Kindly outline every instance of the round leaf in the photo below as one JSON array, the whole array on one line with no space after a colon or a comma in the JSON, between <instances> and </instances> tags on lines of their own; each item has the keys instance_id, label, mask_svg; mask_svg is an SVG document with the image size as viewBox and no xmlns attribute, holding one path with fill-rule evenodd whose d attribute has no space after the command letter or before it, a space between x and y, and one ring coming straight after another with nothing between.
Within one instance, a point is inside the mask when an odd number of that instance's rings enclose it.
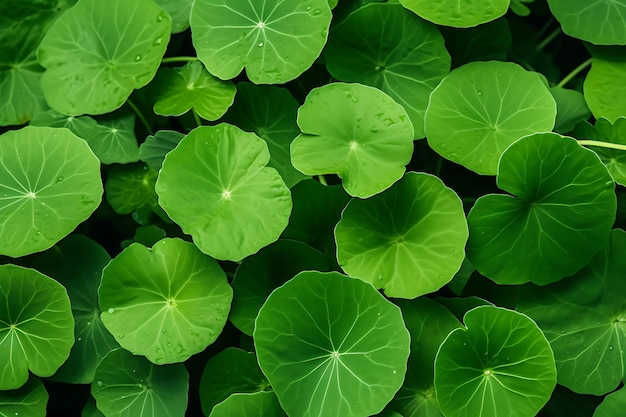
<instances>
[{"instance_id":1,"label":"round leaf","mask_svg":"<svg viewBox=\"0 0 626 417\"><path fill-rule=\"evenodd\" d=\"M179 116L193 109L198 115L207 120L215 120L221 117L233 102L236 91L235 86L230 82L217 79L207 72L203 64L198 61L193 61L180 68L163 68L156 77L155 85L159 92L154 107L154 112L159 115L168 116Z\"/></svg>"},{"instance_id":2,"label":"round leaf","mask_svg":"<svg viewBox=\"0 0 626 417\"><path fill-rule=\"evenodd\" d=\"M111 259L106 250L94 241L82 235L72 234L60 242L51 249L43 253L35 259L34 265L37 269L60 282L66 289L70 298L75 324L74 336L75 341L68 359L53 376L52 380L75 384L87 384L92 382L96 367L100 360L109 352L118 346L113 337L105 327L100 319L100 310L98 304L97 290L101 282L101 276L102 270Z\"/></svg>"},{"instance_id":3,"label":"round leaf","mask_svg":"<svg viewBox=\"0 0 626 417\"><path fill-rule=\"evenodd\" d=\"M616 199L613 180L603 164L593 152L583 148L570 138L551 133L539 133L521 139L509 147L503 154L500 162L497 183L499 187L515 196L491 194L479 198L468 215L470 235L466 250L468 259L480 273L500 284L518 284L530 281L542 285L554 282L581 269L606 242L615 218L616 208Z\"/></svg>"},{"instance_id":4,"label":"round leaf","mask_svg":"<svg viewBox=\"0 0 626 417\"><path fill-rule=\"evenodd\" d=\"M156 191L159 197L159 203L171 218L182 227L183 231L191 235L199 249L215 258L238 261L276 240L287 225L292 206L289 190L275 169L266 167L270 157L267 146L264 141L254 134L244 132L233 125L221 124L216 126L196 128L187 135L174 150L167 154L156 184Z\"/></svg>"},{"instance_id":5,"label":"round leaf","mask_svg":"<svg viewBox=\"0 0 626 417\"><path fill-rule=\"evenodd\" d=\"M518 312L492 306L480 306L468 312L464 318L465 328L454 329L440 346L435 361L435 387L439 404L446 417L476 416L489 417L509 416L514 417L534 417L548 400L556 384L556 371L553 353L547 340L537 325L528 317Z\"/></svg>"},{"instance_id":6,"label":"round leaf","mask_svg":"<svg viewBox=\"0 0 626 417\"><path fill-rule=\"evenodd\" d=\"M236 348L230 347L211 357L206 364L200 382L200 398L204 414L208 416L212 411L215 405L225 400L234 393L252 393L261 391L268 388L269 384L258 367L255 354Z\"/></svg>"},{"instance_id":7,"label":"round leaf","mask_svg":"<svg viewBox=\"0 0 626 417\"><path fill-rule=\"evenodd\" d=\"M622 0L548 0L548 4L552 13L560 23L563 30L567 35L599 45L626 45L626 27L623 23L626 19L626 1Z\"/></svg>"},{"instance_id":8,"label":"round leaf","mask_svg":"<svg viewBox=\"0 0 626 417\"><path fill-rule=\"evenodd\" d=\"M445 47L443 39L436 26L419 18L398 4L386 3L372 3L356 10L332 30L325 52L326 64L330 73L336 78L343 81L363 83L380 89L405 108L414 128L414 138L424 138L424 116L430 93L450 70L450 57Z\"/></svg>"},{"instance_id":9,"label":"round leaf","mask_svg":"<svg viewBox=\"0 0 626 417\"><path fill-rule=\"evenodd\" d=\"M366 200L353 199L344 210L340 221L335 228L338 263L348 275L359 277L371 283L377 288L383 288L386 295L392 297L413 298L436 291L449 282L460 267L465 256L464 249L469 234L462 203L454 191L446 187L437 177L422 173L407 173L403 178L383 193Z\"/></svg>"},{"instance_id":10,"label":"round leaf","mask_svg":"<svg viewBox=\"0 0 626 417\"><path fill-rule=\"evenodd\" d=\"M525 135L552 130L556 116L556 104L550 92L538 74L525 70L517 64L494 61L488 62L474 62L453 70L432 93L426 113L425 128L429 145L438 153L445 158L462 165L480 174L495 175L501 154L511 143Z\"/></svg>"},{"instance_id":11,"label":"round leaf","mask_svg":"<svg viewBox=\"0 0 626 417\"><path fill-rule=\"evenodd\" d=\"M626 388L623 388L613 393L608 395L607 395L603 401L596 409L592 417L613 417L621 415L626 407Z\"/></svg>"},{"instance_id":12,"label":"round leaf","mask_svg":"<svg viewBox=\"0 0 626 417\"><path fill-rule=\"evenodd\" d=\"M100 203L102 196L102 188L99 162L86 143L68 130L43 127L26 127L19 130L7 132L0 137L0 254L16 257L44 250L52 246L72 231L79 224L88 218Z\"/></svg>"},{"instance_id":13,"label":"round leaf","mask_svg":"<svg viewBox=\"0 0 626 417\"><path fill-rule=\"evenodd\" d=\"M241 393L233 394L221 403L215 406L209 417L235 417L248 416L271 417L287 417L274 393L270 391L271 392Z\"/></svg>"},{"instance_id":14,"label":"round leaf","mask_svg":"<svg viewBox=\"0 0 626 417\"><path fill-rule=\"evenodd\" d=\"M150 249L135 242L125 249L104 268L99 293L99 301L103 312L100 318L121 346L135 354L143 355L156 364L180 362L201 351L216 340L225 325L232 298L232 290L217 262L202 254L193 244L177 239L162 239Z\"/></svg>"},{"instance_id":15,"label":"round leaf","mask_svg":"<svg viewBox=\"0 0 626 417\"><path fill-rule=\"evenodd\" d=\"M37 56L40 64L47 69L42 76L41 83L46 100L52 108L62 113L71 115L108 113L120 107L135 89L145 86L154 76L166 49L170 37L171 21L169 14L150 0L81 0L53 23L39 46Z\"/></svg>"},{"instance_id":16,"label":"round leaf","mask_svg":"<svg viewBox=\"0 0 626 417\"><path fill-rule=\"evenodd\" d=\"M436 24L441 25L464 28L471 27L494 20L499 17L503 16L507 11L511 0L440 0L436 1L428 0L400 0L403 6L419 15L419 16Z\"/></svg>"},{"instance_id":17,"label":"round leaf","mask_svg":"<svg viewBox=\"0 0 626 417\"><path fill-rule=\"evenodd\" d=\"M107 417L134 417L143 416L166 417L184 417L187 406L187 396L189 381L189 376L183 364L159 366L154 365L142 357L134 356L122 349L117 349L105 356L98 366L95 376L95 382L91 386L91 393L96 400L97 408Z\"/></svg>"},{"instance_id":18,"label":"round leaf","mask_svg":"<svg viewBox=\"0 0 626 417\"><path fill-rule=\"evenodd\" d=\"M49 396L42 382L37 377L31 376L27 382L20 389L5 391L0 391L0 416L5 417L12 417L16 416L25 417L46 417L46 408Z\"/></svg>"},{"instance_id":19,"label":"round leaf","mask_svg":"<svg viewBox=\"0 0 626 417\"><path fill-rule=\"evenodd\" d=\"M28 380L29 370L37 376L47 377L55 373L68 357L74 341L74 325L69 298L65 289L61 284L34 270L9 264L0 266L0 390L8 390L20 388Z\"/></svg>"},{"instance_id":20,"label":"round leaf","mask_svg":"<svg viewBox=\"0 0 626 417\"><path fill-rule=\"evenodd\" d=\"M298 124L303 132L291 144L291 156L293 165L300 171L308 175L329 174L338 174L343 180L343 186L350 195L362 198L367 198L388 188L402 176L413 152L413 127L404 108L378 89L360 84L333 83L312 90L306 98L305 103L298 111Z\"/></svg>"},{"instance_id":21,"label":"round leaf","mask_svg":"<svg viewBox=\"0 0 626 417\"><path fill-rule=\"evenodd\" d=\"M593 57L592 65L584 81L584 93L585 99L591 111L596 119L603 117L608 119L613 122L618 118L626 115L626 60L624 57L624 48L620 48L616 50L609 50L608 53L596 52L598 49L592 49Z\"/></svg>"},{"instance_id":22,"label":"round leaf","mask_svg":"<svg viewBox=\"0 0 626 417\"><path fill-rule=\"evenodd\" d=\"M326 257L320 252L301 242L286 240L278 240L278 241L262 249L257 253L243 260L236 272L232 285L234 294L232 308L228 319L241 331L251 336L254 329L254 322L259 310L271 292L301 271L308 270L329 271L329 266ZM284 254L289 254L288 258Z\"/></svg>"},{"instance_id":23,"label":"round leaf","mask_svg":"<svg viewBox=\"0 0 626 417\"><path fill-rule=\"evenodd\" d=\"M331 15L327 0L307 0L292 2L277 0L243 1L226 4L222 1L212 0L196 0L193 5L191 15L192 39L199 58L203 62L210 73L224 80L234 78L245 68L248 79L257 84L268 84L283 83L295 79L311 66L320 53L326 41Z\"/></svg>"},{"instance_id":24,"label":"round leaf","mask_svg":"<svg viewBox=\"0 0 626 417\"><path fill-rule=\"evenodd\" d=\"M611 235L611 242L591 260L588 266L574 276L563 281L543 288L525 287L518 294L518 309L531 316L544 329L554 351L558 372L558 383L576 392L597 395L603 395L615 389L626 376L625 354L626 338L626 302L623 296L626 290L626 284L623 279L626 273L626 231L614 230Z\"/></svg>"},{"instance_id":25,"label":"round leaf","mask_svg":"<svg viewBox=\"0 0 626 417\"><path fill-rule=\"evenodd\" d=\"M366 417L381 411L401 386L406 370L410 339L399 308L389 302L369 284L334 272L328 273L310 271L301 273L273 292L262 307L256 320L254 338L259 364L275 391L284 410L292 417L333 417Z\"/></svg>"}]
</instances>

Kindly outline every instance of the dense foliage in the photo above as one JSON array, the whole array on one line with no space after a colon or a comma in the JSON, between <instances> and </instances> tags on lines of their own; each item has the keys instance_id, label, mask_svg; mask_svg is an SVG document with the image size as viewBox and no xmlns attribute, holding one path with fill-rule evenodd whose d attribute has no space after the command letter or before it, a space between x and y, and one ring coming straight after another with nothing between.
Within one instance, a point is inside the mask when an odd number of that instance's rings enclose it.
<instances>
[{"instance_id":1,"label":"dense foliage","mask_svg":"<svg viewBox=\"0 0 626 417\"><path fill-rule=\"evenodd\" d=\"M618 417L626 406L626 207L626 0L2 0L0 10L0 416L165 417L200 416L383 417Z\"/></svg>"}]
</instances>

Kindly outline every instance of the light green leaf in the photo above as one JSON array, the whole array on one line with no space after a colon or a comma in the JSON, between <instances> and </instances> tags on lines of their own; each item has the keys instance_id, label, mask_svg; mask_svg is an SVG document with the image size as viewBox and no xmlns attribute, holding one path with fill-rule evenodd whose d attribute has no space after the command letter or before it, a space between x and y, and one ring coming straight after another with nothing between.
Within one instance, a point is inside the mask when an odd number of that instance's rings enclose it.
<instances>
[{"instance_id":1,"label":"light green leaf","mask_svg":"<svg viewBox=\"0 0 626 417\"><path fill-rule=\"evenodd\" d=\"M154 106L154 112L159 115L166 116L179 116L193 109L198 115L207 120L216 120L221 117L232 104L236 93L236 89L232 82L219 80L207 72L203 64L198 61L193 61L180 68L162 68L157 75L154 84L155 88L158 92Z\"/></svg>"},{"instance_id":2,"label":"light green leaf","mask_svg":"<svg viewBox=\"0 0 626 417\"><path fill-rule=\"evenodd\" d=\"M280 404L274 392L242 393L233 394L214 408L208 417L239 417L243 416L274 417L287 417Z\"/></svg>"},{"instance_id":3,"label":"light green leaf","mask_svg":"<svg viewBox=\"0 0 626 417\"><path fill-rule=\"evenodd\" d=\"M293 80L309 68L320 54L325 43L332 15L327 0L304 0L293 2L274 0L243 1L226 4L220 0L196 0L192 8L191 17L192 39L199 58L205 65L210 73L224 80L235 78L245 67L247 77L256 84L277 84Z\"/></svg>"},{"instance_id":4,"label":"light green leaf","mask_svg":"<svg viewBox=\"0 0 626 417\"><path fill-rule=\"evenodd\" d=\"M74 337L75 341L68 359L53 376L52 380L75 384L87 384L92 382L96 367L100 360L109 352L118 346L113 337L104 326L100 318L100 310L98 304L97 290L100 284L102 269L111 259L106 250L94 241L82 235L72 234L47 251L43 253L34 260L35 268L60 282L66 289L70 298L72 310L75 322Z\"/></svg>"},{"instance_id":5,"label":"light green leaf","mask_svg":"<svg viewBox=\"0 0 626 417\"><path fill-rule=\"evenodd\" d=\"M99 364L95 376L95 382L91 386L91 393L96 400L97 408L107 417L136 417L140 416L167 417L184 417L187 406L187 397L189 381L189 375L183 364L157 366L142 357L134 356L122 349L118 349L109 353Z\"/></svg>"},{"instance_id":6,"label":"light green leaf","mask_svg":"<svg viewBox=\"0 0 626 417\"><path fill-rule=\"evenodd\" d=\"M518 309L534 318L544 331L554 350L558 372L558 383L576 392L597 395L603 395L615 389L626 375L626 301L622 295L626 289L623 277L626 272L626 232L618 229L612 232L610 243L590 261L589 265L574 276L562 282L542 288L526 287L518 294Z\"/></svg>"},{"instance_id":7,"label":"light green leaf","mask_svg":"<svg viewBox=\"0 0 626 417\"><path fill-rule=\"evenodd\" d=\"M53 375L68 357L74 341L74 325L69 298L65 289L61 284L35 270L14 265L0 265L0 390L11 390L19 388L28 380L29 370L35 375L46 377Z\"/></svg>"},{"instance_id":8,"label":"light green leaf","mask_svg":"<svg viewBox=\"0 0 626 417\"><path fill-rule=\"evenodd\" d=\"M170 37L171 21L170 15L150 0L81 0L54 22L43 39L37 52L39 63L47 69L40 80L46 100L52 108L62 113L71 115L108 113L120 107L135 89L145 86L154 76L163 56Z\"/></svg>"},{"instance_id":9,"label":"light green leaf","mask_svg":"<svg viewBox=\"0 0 626 417\"><path fill-rule=\"evenodd\" d=\"M623 23L626 19L626 2L622 0L547 0L548 4L552 13L560 23L563 30L567 35L587 41L597 45L626 45L626 27Z\"/></svg>"},{"instance_id":10,"label":"light green leaf","mask_svg":"<svg viewBox=\"0 0 626 417\"><path fill-rule=\"evenodd\" d=\"M400 0L403 6L419 15L419 16L436 24L441 25L464 28L476 26L493 20L504 15L507 11L509 6L510 0L441 0L437 1L427 0Z\"/></svg>"},{"instance_id":11,"label":"light green leaf","mask_svg":"<svg viewBox=\"0 0 626 417\"><path fill-rule=\"evenodd\" d=\"M556 371L553 354L549 344L539 327L528 317L515 311L491 306L482 306L469 311L464 318L465 328L454 329L447 337L440 347L435 360L435 384L438 402L446 417L499 417L505 415L511 417L534 417L548 400L556 384Z\"/></svg>"},{"instance_id":12,"label":"light green leaf","mask_svg":"<svg viewBox=\"0 0 626 417\"><path fill-rule=\"evenodd\" d=\"M232 299L232 290L227 281L226 276L215 260L201 253L193 244L177 239L166 238L158 242L150 249L136 242L125 249L104 268L101 285L98 291L100 305L103 312L100 318L121 346L135 354L146 356L152 362L158 364L180 362L203 350L217 339L226 322Z\"/></svg>"},{"instance_id":13,"label":"light green leaf","mask_svg":"<svg viewBox=\"0 0 626 417\"><path fill-rule=\"evenodd\" d=\"M276 170L266 166L270 158L268 148L264 141L253 133L247 133L226 123L215 126L199 127L190 132L173 151L166 156L156 184L156 191L159 197L159 203L167 213L186 233L191 235L199 249L215 258L238 261L256 252L261 248L277 240L287 224L292 206L289 190Z\"/></svg>"},{"instance_id":14,"label":"light green leaf","mask_svg":"<svg viewBox=\"0 0 626 417\"><path fill-rule=\"evenodd\" d=\"M508 145L525 135L552 130L556 116L556 104L548 89L538 74L525 70L517 64L506 62L492 61L488 62L474 62L453 70L432 93L426 113L425 128L429 145L443 157L483 175L496 175L498 160Z\"/></svg>"},{"instance_id":15,"label":"light green leaf","mask_svg":"<svg viewBox=\"0 0 626 417\"><path fill-rule=\"evenodd\" d=\"M554 282L581 269L606 242L615 218L616 206L615 186L606 168L595 154L577 144L575 140L552 133L538 133L523 138L513 144L504 152L500 161L497 181L498 187L513 195L491 194L480 197L468 215L470 235L466 250L468 259L480 273L500 284L518 284L530 281L542 285Z\"/></svg>"},{"instance_id":16,"label":"light green leaf","mask_svg":"<svg viewBox=\"0 0 626 417\"><path fill-rule=\"evenodd\" d=\"M300 132L296 120L299 104L287 89L273 86L256 85L241 81L237 86L237 95L234 104L226 114L223 120L244 130L253 132L266 141L271 155L268 165L276 169L281 175L286 184L290 188L307 177L292 166L290 156L290 146L292 141Z\"/></svg>"},{"instance_id":17,"label":"light green leaf","mask_svg":"<svg viewBox=\"0 0 626 417\"><path fill-rule=\"evenodd\" d=\"M150 135L146 138L145 142L140 145L139 150L139 158L151 168L157 171L161 169L162 164L166 154L170 151L175 148L185 135L176 131L166 130L160 130L154 135Z\"/></svg>"},{"instance_id":18,"label":"light green leaf","mask_svg":"<svg viewBox=\"0 0 626 417\"><path fill-rule=\"evenodd\" d=\"M292 417L365 417L380 412L401 386L406 370L410 339L399 309L388 301L368 283L333 272L327 273L308 271L302 272L272 293L262 307L256 320L254 339L259 365L271 384L284 410Z\"/></svg>"},{"instance_id":19,"label":"light green leaf","mask_svg":"<svg viewBox=\"0 0 626 417\"><path fill-rule=\"evenodd\" d=\"M413 298L436 291L449 282L460 267L465 256L464 247L469 235L462 203L457 195L436 177L429 174L411 172L383 193L365 200L353 199L345 208L335 230L337 246L337 257L339 264L346 273L363 279L378 288L383 288L386 295L390 297Z\"/></svg>"},{"instance_id":20,"label":"light green leaf","mask_svg":"<svg viewBox=\"0 0 626 417\"><path fill-rule=\"evenodd\" d=\"M585 79L583 87L586 101L591 111L596 119L602 117L606 118L612 122L618 118L626 115L626 57L626 47L613 47L611 48L592 48L591 50L593 57L592 65Z\"/></svg>"},{"instance_id":21,"label":"light green leaf","mask_svg":"<svg viewBox=\"0 0 626 417\"><path fill-rule=\"evenodd\" d=\"M404 108L378 89L360 84L332 83L321 87L313 89L308 95L303 106L298 110L298 124L303 133L296 137L291 146L291 156L294 167L306 175L337 174L343 179L343 186L350 195L361 198L367 198L388 188L402 176L413 152L413 127Z\"/></svg>"},{"instance_id":22,"label":"light green leaf","mask_svg":"<svg viewBox=\"0 0 626 417\"><path fill-rule=\"evenodd\" d=\"M329 72L340 81L363 83L380 89L404 107L413 125L415 138L424 138L424 116L430 93L450 70L450 57L445 47L443 39L436 26L419 18L399 4L385 3L372 3L358 9L333 28L325 52L326 64Z\"/></svg>"},{"instance_id":23,"label":"light green leaf","mask_svg":"<svg viewBox=\"0 0 626 417\"><path fill-rule=\"evenodd\" d=\"M155 3L164 9L170 14L172 22L172 34L174 34L182 32L189 28L189 21L193 0L155 0Z\"/></svg>"},{"instance_id":24,"label":"light green leaf","mask_svg":"<svg viewBox=\"0 0 626 417\"><path fill-rule=\"evenodd\" d=\"M22 129L8 132L0 136L0 254L17 257L48 249L72 231L75 227L88 218L100 203L103 191L100 176L100 163L84 141L66 129L28 126Z\"/></svg>"},{"instance_id":25,"label":"light green leaf","mask_svg":"<svg viewBox=\"0 0 626 417\"><path fill-rule=\"evenodd\" d=\"M46 408L49 396L43 384L40 379L31 375L27 382L19 389L4 391L0 391L0 417L12 417L16 416L25 417L46 417Z\"/></svg>"}]
</instances>

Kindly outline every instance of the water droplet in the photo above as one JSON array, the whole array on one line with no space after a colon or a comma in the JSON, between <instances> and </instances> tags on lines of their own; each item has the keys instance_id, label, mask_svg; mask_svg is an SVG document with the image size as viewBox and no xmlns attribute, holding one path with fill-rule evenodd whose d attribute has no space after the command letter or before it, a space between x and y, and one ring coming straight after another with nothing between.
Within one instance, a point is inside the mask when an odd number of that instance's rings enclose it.
<instances>
[{"instance_id":1,"label":"water droplet","mask_svg":"<svg viewBox=\"0 0 626 417\"><path fill-rule=\"evenodd\" d=\"M482 96L483 92L482 94L482 91L478 90L477 93L479 96Z\"/></svg>"},{"instance_id":2,"label":"water droplet","mask_svg":"<svg viewBox=\"0 0 626 417\"><path fill-rule=\"evenodd\" d=\"M123 334L119 334L118 337L120 339L122 339L126 336Z\"/></svg>"},{"instance_id":3,"label":"water droplet","mask_svg":"<svg viewBox=\"0 0 626 417\"><path fill-rule=\"evenodd\" d=\"M314 15L319 15L321 13L321 9L315 9L313 12Z\"/></svg>"},{"instance_id":4,"label":"water droplet","mask_svg":"<svg viewBox=\"0 0 626 417\"><path fill-rule=\"evenodd\" d=\"M163 21L164 17L162 12L161 15L160 13L157 17L157 22L159 22Z\"/></svg>"},{"instance_id":5,"label":"water droplet","mask_svg":"<svg viewBox=\"0 0 626 417\"><path fill-rule=\"evenodd\" d=\"M82 337L78 337L77 340L78 342L82 341Z\"/></svg>"},{"instance_id":6,"label":"water droplet","mask_svg":"<svg viewBox=\"0 0 626 417\"><path fill-rule=\"evenodd\" d=\"M134 369L133 368L132 373L136 373L136 370Z\"/></svg>"},{"instance_id":7,"label":"water droplet","mask_svg":"<svg viewBox=\"0 0 626 417\"><path fill-rule=\"evenodd\" d=\"M142 57L140 56L142 55L136 55L134 59L136 61L140 61Z\"/></svg>"},{"instance_id":8,"label":"water droplet","mask_svg":"<svg viewBox=\"0 0 626 417\"><path fill-rule=\"evenodd\" d=\"M154 40L153 45L158 46L156 45L161 45L162 43L162 38L158 38Z\"/></svg>"},{"instance_id":9,"label":"water droplet","mask_svg":"<svg viewBox=\"0 0 626 417\"><path fill-rule=\"evenodd\" d=\"M103 382L100 380L97 381L97 386L100 387L104 386L103 385Z\"/></svg>"},{"instance_id":10,"label":"water droplet","mask_svg":"<svg viewBox=\"0 0 626 417\"><path fill-rule=\"evenodd\" d=\"M65 177L61 176L57 178L57 182L60 182L64 180L64 178Z\"/></svg>"},{"instance_id":11,"label":"water droplet","mask_svg":"<svg viewBox=\"0 0 626 417\"><path fill-rule=\"evenodd\" d=\"M395 370L391 371L394 373L392 374L397 374L397 371Z\"/></svg>"},{"instance_id":12,"label":"water droplet","mask_svg":"<svg viewBox=\"0 0 626 417\"><path fill-rule=\"evenodd\" d=\"M111 307L106 311L110 314L113 314L115 312L115 308Z\"/></svg>"},{"instance_id":13,"label":"water droplet","mask_svg":"<svg viewBox=\"0 0 626 417\"><path fill-rule=\"evenodd\" d=\"M258 47L263 47L264 43L262 42L261 41L258 45Z\"/></svg>"}]
</instances>

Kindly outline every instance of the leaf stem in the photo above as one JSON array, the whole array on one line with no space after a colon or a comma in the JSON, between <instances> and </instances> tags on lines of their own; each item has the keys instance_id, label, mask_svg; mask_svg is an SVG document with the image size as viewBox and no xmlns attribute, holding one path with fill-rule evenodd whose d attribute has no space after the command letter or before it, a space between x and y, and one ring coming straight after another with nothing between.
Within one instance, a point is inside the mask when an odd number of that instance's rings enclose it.
<instances>
[{"instance_id":1,"label":"leaf stem","mask_svg":"<svg viewBox=\"0 0 626 417\"><path fill-rule=\"evenodd\" d=\"M183 63L192 62L198 60L198 58L197 57L187 56L178 56L174 57L171 57L163 58L161 62L161 64L170 63Z\"/></svg>"},{"instance_id":2,"label":"leaf stem","mask_svg":"<svg viewBox=\"0 0 626 417\"><path fill-rule=\"evenodd\" d=\"M563 87L576 76L582 71L592 64L592 58L589 58L573 70L556 85L555 87L559 88Z\"/></svg>"},{"instance_id":3,"label":"leaf stem","mask_svg":"<svg viewBox=\"0 0 626 417\"><path fill-rule=\"evenodd\" d=\"M136 114L137 116L144 126L149 134L154 134L154 131L145 117L136 105L129 99L128 98L127 103Z\"/></svg>"},{"instance_id":4,"label":"leaf stem","mask_svg":"<svg viewBox=\"0 0 626 417\"><path fill-rule=\"evenodd\" d=\"M626 145L617 144L613 143L593 140L578 140L578 144L585 146L595 146L620 150L626 151Z\"/></svg>"},{"instance_id":5,"label":"leaf stem","mask_svg":"<svg viewBox=\"0 0 626 417\"><path fill-rule=\"evenodd\" d=\"M319 181L322 185L326 186L328 185L326 180L324 176L322 175L318 175L318 179Z\"/></svg>"},{"instance_id":6,"label":"leaf stem","mask_svg":"<svg viewBox=\"0 0 626 417\"><path fill-rule=\"evenodd\" d=\"M558 27L555 29L547 36L540 42L537 44L536 48L539 52L543 49L559 35L563 32L562 31L560 27Z\"/></svg>"},{"instance_id":7,"label":"leaf stem","mask_svg":"<svg viewBox=\"0 0 626 417\"><path fill-rule=\"evenodd\" d=\"M196 124L198 127L202 126L202 121L200 117L194 108L192 111Z\"/></svg>"}]
</instances>

